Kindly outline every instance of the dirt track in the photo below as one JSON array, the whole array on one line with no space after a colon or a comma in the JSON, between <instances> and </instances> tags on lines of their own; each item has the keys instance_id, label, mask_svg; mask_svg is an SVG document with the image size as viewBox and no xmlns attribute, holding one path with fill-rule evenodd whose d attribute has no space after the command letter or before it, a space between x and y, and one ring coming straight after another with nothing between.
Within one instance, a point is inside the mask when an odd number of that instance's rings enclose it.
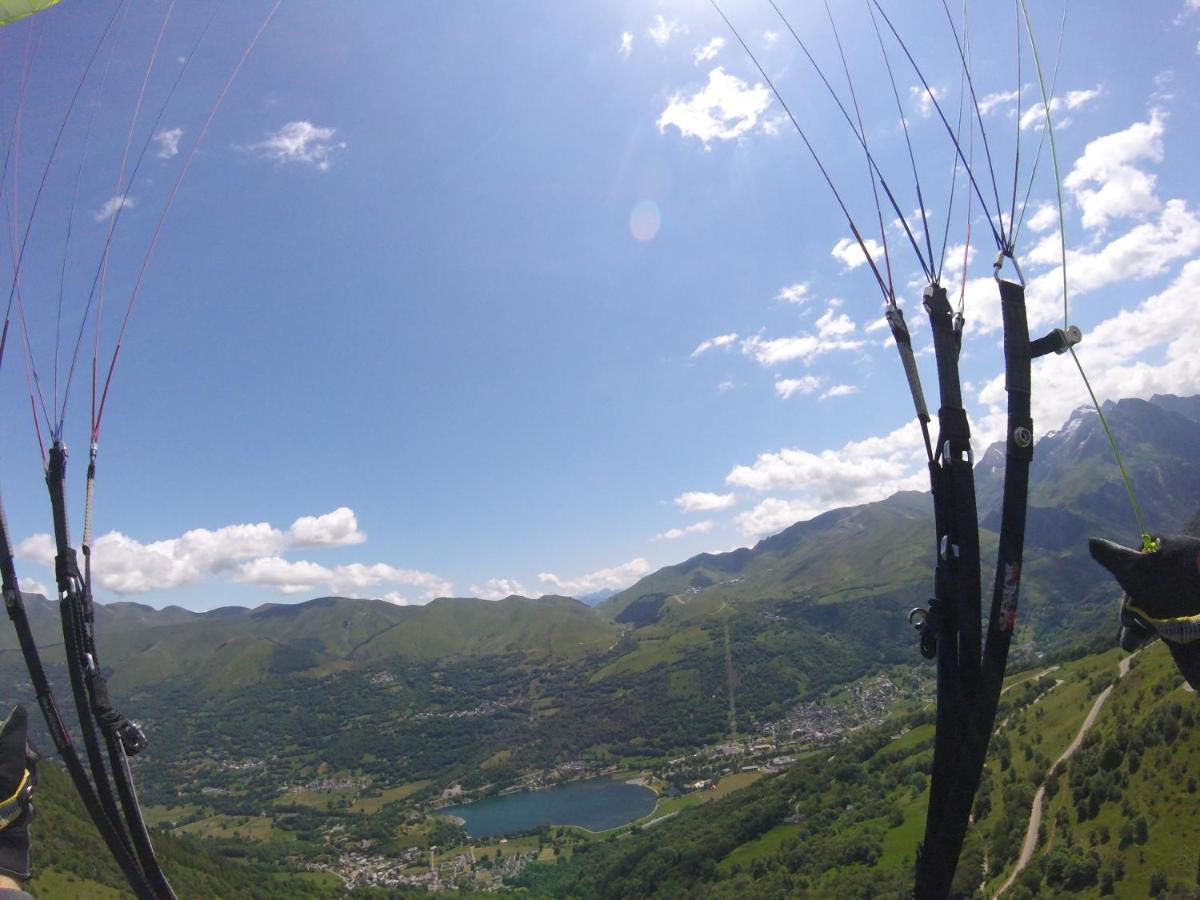
<instances>
[{"instance_id":1,"label":"dirt track","mask_svg":"<svg viewBox=\"0 0 1200 900\"><path fill-rule=\"evenodd\" d=\"M1031 860L1036 848L1041 821L1045 790L1043 785L1035 793L1029 820L1020 855L1011 874L995 894L996 898L1008 890ZM1114 685L1109 685L1097 698L1072 742L1052 765L1047 775L1058 765L1071 757L1079 748L1113 689ZM1123 678L1128 673L1133 654L1120 660L1119 665L1119 677Z\"/></svg>"}]
</instances>

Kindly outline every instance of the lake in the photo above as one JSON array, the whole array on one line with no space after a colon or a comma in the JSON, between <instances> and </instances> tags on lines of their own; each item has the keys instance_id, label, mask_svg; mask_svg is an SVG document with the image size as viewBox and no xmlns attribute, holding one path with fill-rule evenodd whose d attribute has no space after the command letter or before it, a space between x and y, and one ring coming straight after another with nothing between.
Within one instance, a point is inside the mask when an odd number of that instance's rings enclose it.
<instances>
[{"instance_id":1,"label":"lake","mask_svg":"<svg viewBox=\"0 0 1200 900\"><path fill-rule=\"evenodd\" d=\"M600 831L626 824L648 814L655 808L657 797L653 791L642 786L609 779L590 779L550 787L543 789L490 797L471 803L439 809L438 813L460 817L468 834L477 839L531 830L547 824L581 826L593 831Z\"/></svg>"}]
</instances>

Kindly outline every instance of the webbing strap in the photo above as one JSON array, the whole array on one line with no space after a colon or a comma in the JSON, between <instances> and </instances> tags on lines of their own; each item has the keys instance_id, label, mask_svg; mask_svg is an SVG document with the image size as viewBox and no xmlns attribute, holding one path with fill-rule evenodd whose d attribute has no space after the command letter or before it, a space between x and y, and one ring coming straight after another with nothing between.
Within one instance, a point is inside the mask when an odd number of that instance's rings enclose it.
<instances>
[{"instance_id":1,"label":"webbing strap","mask_svg":"<svg viewBox=\"0 0 1200 900\"><path fill-rule=\"evenodd\" d=\"M26 768L16 789L10 797L0 801L0 831L11 825L22 815L24 808L21 801L29 784L31 773Z\"/></svg>"},{"instance_id":2,"label":"webbing strap","mask_svg":"<svg viewBox=\"0 0 1200 900\"><path fill-rule=\"evenodd\" d=\"M1150 615L1143 610L1127 602L1126 607L1153 628L1160 636L1169 641L1185 644L1200 639L1200 614L1181 617L1157 618Z\"/></svg>"},{"instance_id":3,"label":"webbing strap","mask_svg":"<svg viewBox=\"0 0 1200 900\"><path fill-rule=\"evenodd\" d=\"M934 286L926 291L926 305L933 323L942 397L939 477L935 479L935 520L941 536L956 528L952 541L942 539L934 585L941 599L957 611L954 655L939 646L937 733L925 839L918 853L915 895L919 898L945 898L949 893L977 791L996 714L1018 604L1033 436L1030 412L1031 355L1023 286L1003 281L999 283L1004 324L1005 380L1008 397L1008 434L997 568L987 626L986 646L980 647L982 629L977 514L969 442L955 447L955 440L970 439L964 412L961 426L953 409L943 418L953 399L961 402L957 369L957 344L959 335ZM944 720L955 719L950 735L941 735Z\"/></svg>"},{"instance_id":4,"label":"webbing strap","mask_svg":"<svg viewBox=\"0 0 1200 900\"><path fill-rule=\"evenodd\" d=\"M980 571L976 505L969 423L963 406L958 366L962 322L955 317L944 288L934 283L925 288L923 299L932 329L940 396L937 451L931 465L937 547L933 605L938 629L937 666L938 701L929 806L924 839L917 856L917 897L946 897L966 829L959 826L960 778L964 745L969 742L970 714L978 684L980 629Z\"/></svg>"},{"instance_id":5,"label":"webbing strap","mask_svg":"<svg viewBox=\"0 0 1200 900\"><path fill-rule=\"evenodd\" d=\"M928 423L930 418L918 372L909 331L905 322L902 309L891 303L886 310L885 317L897 346L915 408L917 418L923 423Z\"/></svg>"}]
</instances>

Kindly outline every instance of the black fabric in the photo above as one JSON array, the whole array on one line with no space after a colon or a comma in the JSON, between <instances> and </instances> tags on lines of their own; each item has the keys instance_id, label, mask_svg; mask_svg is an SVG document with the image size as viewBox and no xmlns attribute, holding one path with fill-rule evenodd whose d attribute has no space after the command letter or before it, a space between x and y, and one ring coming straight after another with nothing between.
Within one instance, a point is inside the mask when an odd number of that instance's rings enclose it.
<instances>
[{"instance_id":1,"label":"black fabric","mask_svg":"<svg viewBox=\"0 0 1200 900\"><path fill-rule=\"evenodd\" d=\"M113 856L139 898L153 897L127 847L120 841L120 836L91 783L64 723L46 676L27 616L16 573L6 520L0 506L0 573L6 610L13 624L37 699L53 743L89 815Z\"/></svg>"},{"instance_id":2,"label":"black fabric","mask_svg":"<svg viewBox=\"0 0 1200 900\"><path fill-rule=\"evenodd\" d=\"M0 729L0 800L6 800L18 790L28 770L30 776L17 801L21 811L17 819L0 831L0 873L20 881L28 880L32 876L29 825L34 815L32 793L37 781L37 756L28 745L27 734L28 722L25 708L18 704Z\"/></svg>"},{"instance_id":3,"label":"black fabric","mask_svg":"<svg viewBox=\"0 0 1200 900\"><path fill-rule=\"evenodd\" d=\"M1000 281L1004 329L1006 389L1008 393L1008 437L996 578L983 641L980 553L969 425L962 405L958 371L961 320L953 318L943 289L933 285L925 290L925 302L933 331L940 392L938 459L933 468L935 519L940 545L934 586L940 608L954 611L939 631L937 728L925 838L917 856L915 897L941 900L949 894L981 775L996 711L1018 604L1033 434L1030 413L1030 349L1022 286Z\"/></svg>"},{"instance_id":4,"label":"black fabric","mask_svg":"<svg viewBox=\"0 0 1200 900\"><path fill-rule=\"evenodd\" d=\"M94 641L92 600L86 582L79 570L76 553L71 546L68 526L65 481L67 453L64 446L57 441L50 450L46 478L51 501L56 545L56 573L65 650L73 697L99 804L108 823L109 845L138 897L174 899L175 895L160 868L142 818L118 729L124 718L112 708L100 678L101 695L96 694L99 661ZM96 730L102 731L112 770L111 782ZM113 792L113 783L122 804L119 811ZM107 707L98 707L97 699L107 703Z\"/></svg>"}]
</instances>

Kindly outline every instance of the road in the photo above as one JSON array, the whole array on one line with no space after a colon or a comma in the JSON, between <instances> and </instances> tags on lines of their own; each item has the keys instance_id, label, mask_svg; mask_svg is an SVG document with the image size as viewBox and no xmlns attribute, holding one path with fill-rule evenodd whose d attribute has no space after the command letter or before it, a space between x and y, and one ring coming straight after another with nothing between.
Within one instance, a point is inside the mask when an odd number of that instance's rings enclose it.
<instances>
[{"instance_id":1,"label":"road","mask_svg":"<svg viewBox=\"0 0 1200 900\"><path fill-rule=\"evenodd\" d=\"M1041 823L1045 789L1042 785L1035 793L1029 820L1020 855L1011 874L995 894L996 898L1008 890L1032 858L1037 846L1038 834ZM1072 742L1052 765L1047 776L1060 764L1068 759L1079 749L1103 706L1115 686L1110 684L1097 698ZM1133 656L1131 655L1119 660L1119 677L1123 678L1128 673Z\"/></svg>"}]
</instances>

